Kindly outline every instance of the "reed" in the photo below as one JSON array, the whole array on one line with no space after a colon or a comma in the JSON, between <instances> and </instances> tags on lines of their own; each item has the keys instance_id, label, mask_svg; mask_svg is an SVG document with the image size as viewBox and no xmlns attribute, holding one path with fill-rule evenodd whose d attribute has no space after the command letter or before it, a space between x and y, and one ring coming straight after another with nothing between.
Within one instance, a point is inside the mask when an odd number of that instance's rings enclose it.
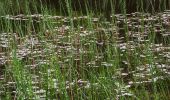
<instances>
[{"instance_id":1,"label":"reed","mask_svg":"<svg viewBox=\"0 0 170 100\"><path fill-rule=\"evenodd\" d=\"M0 0L0 7L0 63L3 62L0 67L3 71L0 71L0 99L62 99L66 100L83 99L111 99L122 100L126 99L133 100L153 99L158 100L162 99L167 100L169 99L169 74L168 70L169 62L169 25L169 0L115 0L30 0L32 1L25 0Z\"/></svg>"}]
</instances>

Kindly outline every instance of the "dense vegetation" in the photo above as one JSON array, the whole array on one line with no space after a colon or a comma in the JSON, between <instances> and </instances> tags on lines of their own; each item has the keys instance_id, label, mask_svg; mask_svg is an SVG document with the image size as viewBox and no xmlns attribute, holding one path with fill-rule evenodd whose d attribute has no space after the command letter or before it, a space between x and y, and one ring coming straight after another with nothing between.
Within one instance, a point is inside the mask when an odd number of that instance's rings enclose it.
<instances>
[{"instance_id":1,"label":"dense vegetation","mask_svg":"<svg viewBox=\"0 0 170 100\"><path fill-rule=\"evenodd\" d=\"M86 99L91 100L95 99L132 100L168 100L170 97L170 71L170 9L170 0L0 0L0 83L0 99L4 100L23 99L63 99L61 100L69 99L73 100Z\"/></svg>"}]
</instances>

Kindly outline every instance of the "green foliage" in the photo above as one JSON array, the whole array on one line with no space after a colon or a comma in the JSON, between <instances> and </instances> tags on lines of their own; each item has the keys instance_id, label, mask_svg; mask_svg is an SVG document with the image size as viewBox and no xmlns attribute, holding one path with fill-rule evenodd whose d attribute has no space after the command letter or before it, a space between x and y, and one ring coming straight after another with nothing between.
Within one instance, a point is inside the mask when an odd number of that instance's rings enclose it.
<instances>
[{"instance_id":1,"label":"green foliage","mask_svg":"<svg viewBox=\"0 0 170 100\"><path fill-rule=\"evenodd\" d=\"M165 55L163 59L159 53L151 50L158 45L157 43L161 42L164 47L169 46L169 39L160 37L158 35L166 33L167 24L163 22L161 18L152 19L152 16L146 14L156 14L169 8L169 0L75 0L0 0L0 15L2 16L0 20L0 42L5 43L0 45L0 57L3 58L5 54L5 58L6 61L3 67L4 74L0 72L0 99L50 99L61 99L65 100L82 99L105 99L128 100L159 99L163 98L168 100L169 88L169 75L162 70L156 67L162 62L161 67L165 67L166 64L169 64L168 54L167 53L169 49L165 48ZM146 41L141 41L140 36L146 34L150 34L145 37ZM160 30L160 34L155 33L155 26ZM146 20L144 16L145 14L150 19ZM132 22L136 26L128 26ZM135 34L139 37L130 37ZM132 13L131 16L127 13ZM135 33L131 32L138 31Z\"/></svg>"}]
</instances>

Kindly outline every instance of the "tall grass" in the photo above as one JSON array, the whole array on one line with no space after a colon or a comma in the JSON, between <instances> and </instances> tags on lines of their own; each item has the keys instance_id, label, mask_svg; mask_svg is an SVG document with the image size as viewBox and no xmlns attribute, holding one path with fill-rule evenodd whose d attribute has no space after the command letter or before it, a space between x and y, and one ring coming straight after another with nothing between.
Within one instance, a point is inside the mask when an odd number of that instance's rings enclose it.
<instances>
[{"instance_id":1,"label":"tall grass","mask_svg":"<svg viewBox=\"0 0 170 100\"><path fill-rule=\"evenodd\" d=\"M140 0L96 0L92 1L84 0L77 0L79 9L74 4L73 0L58 0L60 5L55 8L55 3L46 5L45 0L34 0L30 1L26 0L0 0L0 16L13 16L21 14L28 17L27 21L13 20L1 17L0 24L1 34L6 32L9 42L9 47L5 50L8 59L5 65L5 79L0 80L0 85L3 84L0 88L0 99L39 99L43 98L48 99L61 99L65 100L84 99L107 99L126 100L124 99L135 100L152 99L159 100L163 98L168 100L169 89L169 76L165 77L166 81L159 80L155 81L157 77L166 74L156 67L157 59L155 56L155 52L151 51L151 46L155 44L156 34L154 30L154 22L147 24L152 26L149 29L149 36L145 39L149 41L133 43L132 44L137 47L131 48L131 42L130 32L136 29L129 29L128 15L129 11L131 13L135 9L143 14L147 12L154 14L159 11L161 12L170 7L167 4L169 0L163 0L157 5L156 1ZM152 82L148 83L141 81L133 73L137 72L140 65L144 70L149 70L150 77ZM22 58L19 58L17 53L20 49L19 44L25 46L25 49L29 49L29 53ZM119 23L116 18L117 13L121 13L124 21L123 26L123 34L118 30ZM141 24L142 29L137 27L139 34L144 34L145 30L145 21L143 15L138 17L142 20ZM39 44L31 40L30 45L27 39L34 39L34 35L39 40L41 45L38 49ZM59 22L53 18L48 18L56 15L60 17L65 21ZM64 28L69 27L68 30L61 29L59 32L54 29L60 27ZM120 44L123 40L125 44L123 51ZM169 38L164 42L164 46L168 46ZM144 83L140 84L134 84L139 81ZM120 41L121 35L125 38ZM78 17L82 17L82 20L78 20ZM156 5L159 9L154 9ZM157 21L161 24L161 19ZM109 28L111 31L104 30ZM29 17L34 14L35 17ZM96 17L98 21L94 21ZM163 64L169 63L165 61ZM130 83L134 83L129 87ZM130 6L136 6L134 8ZM82 35L82 29L84 33ZM35 48L38 48L37 52ZM140 57L142 54L143 58ZM39 18L41 16L44 18ZM41 54L38 53L39 50Z\"/></svg>"}]
</instances>

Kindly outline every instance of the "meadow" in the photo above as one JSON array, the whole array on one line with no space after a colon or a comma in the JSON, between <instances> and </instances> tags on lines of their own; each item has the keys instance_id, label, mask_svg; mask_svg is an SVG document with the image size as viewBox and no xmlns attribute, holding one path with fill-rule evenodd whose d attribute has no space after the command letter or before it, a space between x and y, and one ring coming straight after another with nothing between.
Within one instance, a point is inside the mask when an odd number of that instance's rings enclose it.
<instances>
[{"instance_id":1,"label":"meadow","mask_svg":"<svg viewBox=\"0 0 170 100\"><path fill-rule=\"evenodd\" d=\"M170 96L170 13L170 0L97 0L92 1L88 0L55 0L26 0L0 0L0 100L83 100L169 100Z\"/></svg>"}]
</instances>

